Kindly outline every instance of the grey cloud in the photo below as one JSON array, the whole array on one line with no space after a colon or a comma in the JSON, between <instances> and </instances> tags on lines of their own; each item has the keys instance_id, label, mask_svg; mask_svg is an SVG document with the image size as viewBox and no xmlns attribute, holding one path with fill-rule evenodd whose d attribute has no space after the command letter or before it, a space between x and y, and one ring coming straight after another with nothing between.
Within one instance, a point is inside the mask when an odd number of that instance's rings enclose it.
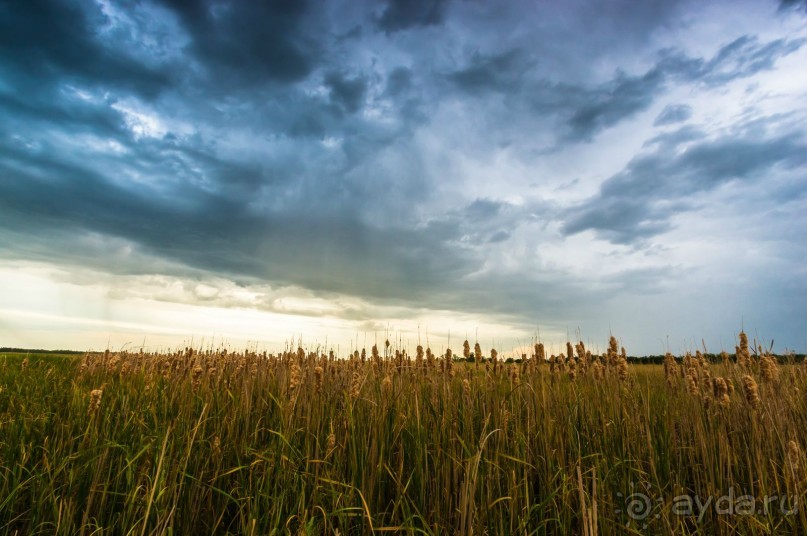
<instances>
[{"instance_id":1,"label":"grey cloud","mask_svg":"<svg viewBox=\"0 0 807 536\"><path fill-rule=\"evenodd\" d=\"M388 33L395 32L421 26L432 26L441 24L444 19L446 5L449 0L390 0L377 21L379 27Z\"/></svg>"},{"instance_id":2,"label":"grey cloud","mask_svg":"<svg viewBox=\"0 0 807 536\"><path fill-rule=\"evenodd\" d=\"M500 202L488 199L477 199L463 210L469 219L477 220L482 220L489 219L499 214L504 206L504 204Z\"/></svg>"},{"instance_id":3,"label":"grey cloud","mask_svg":"<svg viewBox=\"0 0 807 536\"><path fill-rule=\"evenodd\" d=\"M807 40L803 39L790 40L782 38L761 45L756 37L746 35L722 47L713 59L703 65L699 77L706 83L712 85L722 84L740 78L746 78L763 71L772 69L777 59L784 57L800 49Z\"/></svg>"},{"instance_id":4,"label":"grey cloud","mask_svg":"<svg viewBox=\"0 0 807 536\"><path fill-rule=\"evenodd\" d=\"M672 104L666 106L657 117L654 122L654 126L665 126L687 121L692 115L693 111L691 106L684 104Z\"/></svg>"},{"instance_id":5,"label":"grey cloud","mask_svg":"<svg viewBox=\"0 0 807 536\"><path fill-rule=\"evenodd\" d=\"M4 68L6 77L13 77L16 88L29 93L40 94L50 91L55 80L134 92L150 100L169 87L174 78L168 66L155 67L144 64L124 50L118 50L104 40L95 29L105 19L98 6L51 0L32 0L30 1L5 3L0 21L0 63Z\"/></svg>"},{"instance_id":6,"label":"grey cloud","mask_svg":"<svg viewBox=\"0 0 807 536\"><path fill-rule=\"evenodd\" d=\"M303 30L303 20L307 12L306 2L291 0L270 0L266 2L217 4L207 0L160 0L176 13L192 38L191 50L195 59L208 70L211 82L229 88L241 88L269 82L288 83L303 79L313 70L319 55L318 44Z\"/></svg>"},{"instance_id":7,"label":"grey cloud","mask_svg":"<svg viewBox=\"0 0 807 536\"><path fill-rule=\"evenodd\" d=\"M412 74L411 70L405 67L397 67L391 71L387 79L386 94L394 98L404 92L412 86Z\"/></svg>"},{"instance_id":8,"label":"grey cloud","mask_svg":"<svg viewBox=\"0 0 807 536\"><path fill-rule=\"evenodd\" d=\"M669 49L660 51L657 63L642 75L631 75L619 70L610 81L593 87L564 83L552 82L546 79L515 84L494 84L496 71L491 68L485 77L480 75L478 83L487 79L485 87L496 88L522 95L533 111L554 116L564 128L560 141L591 141L595 135L649 108L671 83L700 83L713 86L748 77L773 68L777 59L789 55L802 47L805 41L780 39L761 44L756 38L745 36L722 47L712 59L691 58L678 51Z\"/></svg>"},{"instance_id":9,"label":"grey cloud","mask_svg":"<svg viewBox=\"0 0 807 536\"><path fill-rule=\"evenodd\" d=\"M659 94L663 91L668 80L681 80L689 82L700 82L710 85L723 84L735 79L749 77L762 71L772 69L776 60L797 51L806 41L780 39L762 44L754 37L744 36L724 46L708 61L687 57L676 51L662 51L658 64L641 76L630 76L620 72L610 83L594 90L573 92L580 100L568 121L570 140L590 140L593 135L648 108ZM678 117L684 109L677 109Z\"/></svg>"},{"instance_id":10,"label":"grey cloud","mask_svg":"<svg viewBox=\"0 0 807 536\"><path fill-rule=\"evenodd\" d=\"M463 249L450 246L458 238L456 226L447 225L439 232L393 227L383 228L363 220L352 206L341 207L326 190L321 190L319 199L331 199L330 204L311 210L309 195L286 197L286 202L269 209L254 205L256 187L269 188L268 198L284 194L287 185L272 186L258 169L246 168L241 164L216 159L180 145L170 150L131 145L131 150L142 151L180 182L149 187L117 182L89 167L100 162L86 163L70 162L57 152L23 152L6 140L0 148L0 171L7 180L0 183L0 225L6 231L25 236L27 242L48 243L51 257L68 256L76 238L89 233L126 240L145 254L167 259L194 269L300 285L318 291L340 292L369 297L396 297L404 287L413 298L474 269L475 263ZM194 180L193 173L201 169L201 176L213 179L213 186Z\"/></svg>"},{"instance_id":11,"label":"grey cloud","mask_svg":"<svg viewBox=\"0 0 807 536\"><path fill-rule=\"evenodd\" d=\"M761 73L802 46L801 40L760 41L747 36L726 45L712 58L694 58L675 50L660 51L654 65L592 81L602 65L630 65L639 50L683 3L665 2L560 5L541 4L536 11L475 2L393 1L379 6L349 3L320 10L318 4L287 1L252 4L172 0L113 4L113 11L143 10L135 18L145 42L163 39L148 29L150 9L163 14L174 46L170 53L136 46L128 28L112 28L95 2L6 2L0 24L0 232L4 255L86 265L113 272L206 274L238 281L301 286L320 296L343 292L381 303L508 315L519 326L548 311L561 322L580 318L576 303L592 303L614 293L651 292L670 273L661 268L613 276L592 291L592 282L541 266L535 229L558 241L553 223L564 217L562 234L591 230L610 241L636 245L671 228L674 216L689 211L698 195L734 180L754 183L771 172L803 166L804 140L797 135L774 136L765 121L718 139L708 139L709 126L664 129L592 198L574 207L544 206L528 196L541 194L540 187L524 192L524 206L475 196L475 173L458 193L460 165L499 157L514 170L544 163L546 143L571 152L569 145L590 139L652 108L672 85L713 87ZM158 131L143 136L132 131L121 105L144 109L160 121ZM766 192L765 204L803 199L803 187L794 180ZM516 249L527 253L514 273L503 274L494 253ZM657 117L658 124L682 126L686 104ZM574 169L582 179L574 188L583 188L591 173ZM406 30L428 28L428 41ZM540 19L569 21L566 28Z\"/></svg>"},{"instance_id":12,"label":"grey cloud","mask_svg":"<svg viewBox=\"0 0 807 536\"><path fill-rule=\"evenodd\" d=\"M448 79L461 89L472 93L491 89L506 92L515 92L521 85L520 81L532 66L518 49L514 49L501 53L488 56L475 52L470 60L469 65L448 75Z\"/></svg>"},{"instance_id":13,"label":"grey cloud","mask_svg":"<svg viewBox=\"0 0 807 536\"><path fill-rule=\"evenodd\" d=\"M508 240L511 236L509 232L505 231L499 231L492 234L488 240L489 243L500 243Z\"/></svg>"},{"instance_id":14,"label":"grey cloud","mask_svg":"<svg viewBox=\"0 0 807 536\"><path fill-rule=\"evenodd\" d=\"M670 228L672 216L693 208L692 195L711 190L731 180L754 181L777 165L789 170L807 165L807 146L799 134L789 134L769 139L751 139L744 137L728 137L712 141L700 141L683 151L677 151L675 144L661 144L651 153L634 158L623 171L605 181L597 195L569 212L572 216L563 223L563 232L569 235L591 229L610 242L628 244L663 233Z\"/></svg>"},{"instance_id":15,"label":"grey cloud","mask_svg":"<svg viewBox=\"0 0 807 536\"><path fill-rule=\"evenodd\" d=\"M326 75L324 80L325 84L330 90L331 101L347 113L354 113L362 107L364 97L367 90L367 82L364 78L360 77L349 78L339 73L331 72Z\"/></svg>"},{"instance_id":16,"label":"grey cloud","mask_svg":"<svg viewBox=\"0 0 807 536\"><path fill-rule=\"evenodd\" d=\"M780 0L780 5L779 3L780 10L800 9L805 11L807 13L807 0Z\"/></svg>"},{"instance_id":17,"label":"grey cloud","mask_svg":"<svg viewBox=\"0 0 807 536\"><path fill-rule=\"evenodd\" d=\"M592 135L621 121L650 106L664 79L664 74L660 70L654 69L640 77L632 77L619 72L611 83L590 94L590 101L576 109L568 121L570 129L570 138L578 140L590 140Z\"/></svg>"}]
</instances>

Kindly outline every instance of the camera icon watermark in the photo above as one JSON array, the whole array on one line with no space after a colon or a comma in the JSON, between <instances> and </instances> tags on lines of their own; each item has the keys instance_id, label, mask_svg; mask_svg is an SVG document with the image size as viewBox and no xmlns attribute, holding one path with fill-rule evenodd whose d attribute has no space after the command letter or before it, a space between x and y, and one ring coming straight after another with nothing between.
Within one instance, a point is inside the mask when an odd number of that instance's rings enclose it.
<instances>
[{"instance_id":1,"label":"camera icon watermark","mask_svg":"<svg viewBox=\"0 0 807 536\"><path fill-rule=\"evenodd\" d=\"M712 495L704 497L694 494L684 494L675 496L670 503L659 497L655 497L649 485L643 485L639 489L631 482L628 496L617 492L617 498L623 503L614 510L618 514L625 514L627 518L626 527L634 526L645 529L655 520L659 519L668 507L670 515L694 518L699 524L710 511L719 516L762 516L779 515L785 517L799 514L798 496L765 495L760 497L748 494L740 494L731 486L726 494L718 496Z\"/></svg>"}]
</instances>

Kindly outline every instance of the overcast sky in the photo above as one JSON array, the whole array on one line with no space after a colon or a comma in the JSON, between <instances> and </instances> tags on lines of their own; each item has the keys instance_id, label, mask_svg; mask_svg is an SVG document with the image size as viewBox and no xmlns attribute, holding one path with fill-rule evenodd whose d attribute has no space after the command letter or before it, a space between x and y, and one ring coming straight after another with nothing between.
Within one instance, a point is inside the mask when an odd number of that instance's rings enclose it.
<instances>
[{"instance_id":1,"label":"overcast sky","mask_svg":"<svg viewBox=\"0 0 807 536\"><path fill-rule=\"evenodd\" d=\"M390 337L412 344L425 339L435 348L460 347L465 337L508 351L536 336L558 346L567 336L603 346L612 331L633 355L696 349L703 339L710 350L733 349L740 327L778 350L807 348L807 3L788 1L518 1L448 0L224 2L220 1L3 0L0 4L0 346L94 348L185 344L189 339L277 347L293 337L342 349Z\"/></svg>"}]
</instances>

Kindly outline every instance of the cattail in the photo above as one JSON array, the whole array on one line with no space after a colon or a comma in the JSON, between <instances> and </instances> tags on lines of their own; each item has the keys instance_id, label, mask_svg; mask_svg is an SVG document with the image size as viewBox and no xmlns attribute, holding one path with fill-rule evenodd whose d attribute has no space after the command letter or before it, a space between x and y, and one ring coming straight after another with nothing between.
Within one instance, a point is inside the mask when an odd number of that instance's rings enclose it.
<instances>
[{"instance_id":1,"label":"cattail","mask_svg":"<svg viewBox=\"0 0 807 536\"><path fill-rule=\"evenodd\" d=\"M628 366L627 361L624 356L619 356L617 363L617 371L620 381L625 381L628 377ZM623 354L624 354L624 347L623 349Z\"/></svg>"},{"instance_id":2,"label":"cattail","mask_svg":"<svg viewBox=\"0 0 807 536\"><path fill-rule=\"evenodd\" d=\"M695 368L688 368L687 377L687 387L688 391L691 395L696 396L699 394L699 390L697 372Z\"/></svg>"},{"instance_id":3,"label":"cattail","mask_svg":"<svg viewBox=\"0 0 807 536\"><path fill-rule=\"evenodd\" d=\"M565 372L566 368L566 359L563 353L560 353L556 358L556 366L559 372L561 373Z\"/></svg>"},{"instance_id":4,"label":"cattail","mask_svg":"<svg viewBox=\"0 0 807 536\"><path fill-rule=\"evenodd\" d=\"M333 431L331 431L327 439L326 450L326 457L330 455L334 451L336 447L336 437Z\"/></svg>"},{"instance_id":5,"label":"cattail","mask_svg":"<svg viewBox=\"0 0 807 536\"><path fill-rule=\"evenodd\" d=\"M470 402L471 392L471 388L470 381L467 379L463 379L463 393L465 398L467 402Z\"/></svg>"},{"instance_id":6,"label":"cattail","mask_svg":"<svg viewBox=\"0 0 807 536\"><path fill-rule=\"evenodd\" d=\"M584 344L583 341L579 341L575 347L575 350L579 360L585 360L587 352Z\"/></svg>"},{"instance_id":7,"label":"cattail","mask_svg":"<svg viewBox=\"0 0 807 536\"><path fill-rule=\"evenodd\" d=\"M221 446L221 440L217 434L214 438L212 446L212 452L214 460L220 460L222 455Z\"/></svg>"},{"instance_id":8,"label":"cattail","mask_svg":"<svg viewBox=\"0 0 807 536\"><path fill-rule=\"evenodd\" d=\"M494 373L496 373L498 369L498 353L496 349L491 349L490 356L491 354L491 359L493 363L494 371Z\"/></svg>"},{"instance_id":9,"label":"cattail","mask_svg":"<svg viewBox=\"0 0 807 536\"><path fill-rule=\"evenodd\" d=\"M667 382L671 387L675 381L675 372L677 369L677 365L674 358L671 353L667 352L665 356L663 364L665 376Z\"/></svg>"},{"instance_id":10,"label":"cattail","mask_svg":"<svg viewBox=\"0 0 807 536\"><path fill-rule=\"evenodd\" d=\"M750 364L750 355L748 347L748 339L746 334L742 331L739 333L740 345L735 347L735 352L737 363L742 367L747 368Z\"/></svg>"},{"instance_id":11,"label":"cattail","mask_svg":"<svg viewBox=\"0 0 807 536\"><path fill-rule=\"evenodd\" d=\"M801 465L801 455L800 450L798 444L794 440L790 440L787 445L787 456L790 467L793 475L798 479L801 471L800 467Z\"/></svg>"},{"instance_id":12,"label":"cattail","mask_svg":"<svg viewBox=\"0 0 807 536\"><path fill-rule=\"evenodd\" d=\"M301 379L301 370L299 365L295 362L293 362L290 368L290 373L289 388L292 392L296 392L296 391L300 385Z\"/></svg>"},{"instance_id":13,"label":"cattail","mask_svg":"<svg viewBox=\"0 0 807 536\"><path fill-rule=\"evenodd\" d=\"M468 341L469 340L465 340L463 344L463 355L466 360L471 357L470 356L470 345Z\"/></svg>"},{"instance_id":14,"label":"cattail","mask_svg":"<svg viewBox=\"0 0 807 536\"><path fill-rule=\"evenodd\" d=\"M519 386L521 382L520 379L519 367L512 367L512 381L515 386Z\"/></svg>"},{"instance_id":15,"label":"cattail","mask_svg":"<svg viewBox=\"0 0 807 536\"><path fill-rule=\"evenodd\" d=\"M392 381L391 377L388 375L383 379L382 384L382 389L385 394L388 394L392 389Z\"/></svg>"},{"instance_id":16,"label":"cattail","mask_svg":"<svg viewBox=\"0 0 807 536\"><path fill-rule=\"evenodd\" d=\"M192 381L193 391L197 391L200 385L201 381L201 377L204 371L202 367L197 364L192 371Z\"/></svg>"},{"instance_id":17,"label":"cattail","mask_svg":"<svg viewBox=\"0 0 807 536\"><path fill-rule=\"evenodd\" d=\"M27 355L21 363L21 369L24 371L28 368L29 364L29 357L28 359Z\"/></svg>"},{"instance_id":18,"label":"cattail","mask_svg":"<svg viewBox=\"0 0 807 536\"><path fill-rule=\"evenodd\" d=\"M536 359L537 359L539 364L543 364L545 361L546 357L544 344L542 343L538 343L535 345Z\"/></svg>"},{"instance_id":19,"label":"cattail","mask_svg":"<svg viewBox=\"0 0 807 536\"><path fill-rule=\"evenodd\" d=\"M481 347L477 341L474 346L474 353L475 361L478 363L482 361L483 357Z\"/></svg>"},{"instance_id":20,"label":"cattail","mask_svg":"<svg viewBox=\"0 0 807 536\"><path fill-rule=\"evenodd\" d=\"M742 378L744 395L747 402L755 409L759 409L761 402L759 395L758 387L756 381L749 375L744 375Z\"/></svg>"},{"instance_id":21,"label":"cattail","mask_svg":"<svg viewBox=\"0 0 807 536\"><path fill-rule=\"evenodd\" d=\"M353 400L355 400L359 397L361 389L361 376L357 373L354 372L353 374L351 386L350 391L350 395Z\"/></svg>"},{"instance_id":22,"label":"cattail","mask_svg":"<svg viewBox=\"0 0 807 536\"><path fill-rule=\"evenodd\" d=\"M618 343L615 337L611 336L609 340L609 347L607 351L607 359L606 364L610 367L616 366L617 362L618 352Z\"/></svg>"},{"instance_id":23,"label":"cattail","mask_svg":"<svg viewBox=\"0 0 807 536\"><path fill-rule=\"evenodd\" d=\"M109 361L107 364L107 372L110 373L114 372L116 369L121 360L119 355L114 355Z\"/></svg>"},{"instance_id":24,"label":"cattail","mask_svg":"<svg viewBox=\"0 0 807 536\"><path fill-rule=\"evenodd\" d=\"M727 384L724 378L720 377L716 377L713 381L713 392L715 400L720 404L727 405L730 401Z\"/></svg>"},{"instance_id":25,"label":"cattail","mask_svg":"<svg viewBox=\"0 0 807 536\"><path fill-rule=\"evenodd\" d=\"M591 364L591 369L593 374L596 379L602 379L604 376L604 367L597 359Z\"/></svg>"},{"instance_id":26,"label":"cattail","mask_svg":"<svg viewBox=\"0 0 807 536\"><path fill-rule=\"evenodd\" d=\"M103 389L95 389L90 392L90 400L88 408L88 415L94 415L100 409L101 405L101 401L103 393Z\"/></svg>"},{"instance_id":27,"label":"cattail","mask_svg":"<svg viewBox=\"0 0 807 536\"><path fill-rule=\"evenodd\" d=\"M574 381L576 378L577 373L576 370L576 366L574 362L570 361L569 367L569 371L568 373L570 380Z\"/></svg>"},{"instance_id":28,"label":"cattail","mask_svg":"<svg viewBox=\"0 0 807 536\"><path fill-rule=\"evenodd\" d=\"M315 380L315 392L320 393L322 388L323 382L323 376L324 370L322 366L317 366L314 368Z\"/></svg>"},{"instance_id":29,"label":"cattail","mask_svg":"<svg viewBox=\"0 0 807 536\"><path fill-rule=\"evenodd\" d=\"M760 360L760 374L763 381L768 382L772 382L778 379L779 373L777 364L773 357L769 355L764 355Z\"/></svg>"},{"instance_id":30,"label":"cattail","mask_svg":"<svg viewBox=\"0 0 807 536\"><path fill-rule=\"evenodd\" d=\"M724 366L728 366L729 362L729 355L726 351L721 351L720 356Z\"/></svg>"}]
</instances>

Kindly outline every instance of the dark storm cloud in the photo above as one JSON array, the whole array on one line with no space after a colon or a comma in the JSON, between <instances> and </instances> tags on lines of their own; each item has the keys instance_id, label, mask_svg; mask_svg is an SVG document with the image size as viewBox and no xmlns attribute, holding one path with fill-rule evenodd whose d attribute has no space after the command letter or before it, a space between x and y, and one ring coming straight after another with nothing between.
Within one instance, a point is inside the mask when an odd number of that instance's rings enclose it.
<instances>
[{"instance_id":1,"label":"dark storm cloud","mask_svg":"<svg viewBox=\"0 0 807 536\"><path fill-rule=\"evenodd\" d=\"M665 126L687 121L692 115L693 111L691 106L684 104L666 105L654 122L654 126Z\"/></svg>"},{"instance_id":2,"label":"dark storm cloud","mask_svg":"<svg viewBox=\"0 0 807 536\"><path fill-rule=\"evenodd\" d=\"M285 83L297 81L307 76L313 69L319 52L315 41L302 30L302 20L307 12L307 3L299 0L270 0L262 2L243 2L217 3L207 0L160 0L177 14L183 26L191 36L192 42L190 49L194 58L203 65L215 86L233 88L278 82Z\"/></svg>"},{"instance_id":3,"label":"dark storm cloud","mask_svg":"<svg viewBox=\"0 0 807 536\"><path fill-rule=\"evenodd\" d=\"M682 152L675 143L662 143L651 153L634 158L624 170L605 181L598 194L570 212L573 216L565 221L563 229L567 235L589 230L614 243L629 244L663 233L671 227L672 217L698 207L697 193L710 191L730 181L760 181L775 167L794 169L807 165L807 146L801 134L790 134L768 139L757 139L741 134L735 136L697 142Z\"/></svg>"},{"instance_id":4,"label":"dark storm cloud","mask_svg":"<svg viewBox=\"0 0 807 536\"><path fill-rule=\"evenodd\" d=\"M70 256L70 246L63 243L64 237L95 233L125 239L151 255L214 272L292 282L312 289L336 291L368 296L395 296L403 285L412 289L427 289L451 279L472 265L460 250L438 257L429 252L446 247L446 239L455 237L450 226L441 233L425 233L402 229L382 229L363 222L347 210L328 213L308 212L296 205L287 210L268 213L251 208L243 199L230 199L185 185L181 191L183 197L161 196L158 191L115 184L96 172L79 164L70 164L43 154L23 156L12 147L2 146L0 170L6 179L0 183L0 222L5 230L29 235L26 240L45 242L53 255ZM238 174L238 164L231 164L224 173Z\"/></svg>"},{"instance_id":5,"label":"dark storm cloud","mask_svg":"<svg viewBox=\"0 0 807 536\"><path fill-rule=\"evenodd\" d=\"M105 44L97 26L105 22L105 17L97 6L74 2L47 0L32 0L21 2L4 2L0 19L0 64L5 72L4 78L11 78L19 92L40 94L50 89L53 81L80 83L134 92L143 97L151 99L170 86L173 76L168 66L148 66L123 50L117 50Z\"/></svg>"},{"instance_id":6,"label":"dark storm cloud","mask_svg":"<svg viewBox=\"0 0 807 536\"><path fill-rule=\"evenodd\" d=\"M445 9L449 0L390 0L377 21L379 27L387 32L394 32L420 26L429 26L438 25L443 22Z\"/></svg>"},{"instance_id":7,"label":"dark storm cloud","mask_svg":"<svg viewBox=\"0 0 807 536\"><path fill-rule=\"evenodd\" d=\"M324 84L329 88L332 102L348 113L354 113L360 109L367 89L367 81L361 77L350 78L338 73L331 72L325 75Z\"/></svg>"}]
</instances>

